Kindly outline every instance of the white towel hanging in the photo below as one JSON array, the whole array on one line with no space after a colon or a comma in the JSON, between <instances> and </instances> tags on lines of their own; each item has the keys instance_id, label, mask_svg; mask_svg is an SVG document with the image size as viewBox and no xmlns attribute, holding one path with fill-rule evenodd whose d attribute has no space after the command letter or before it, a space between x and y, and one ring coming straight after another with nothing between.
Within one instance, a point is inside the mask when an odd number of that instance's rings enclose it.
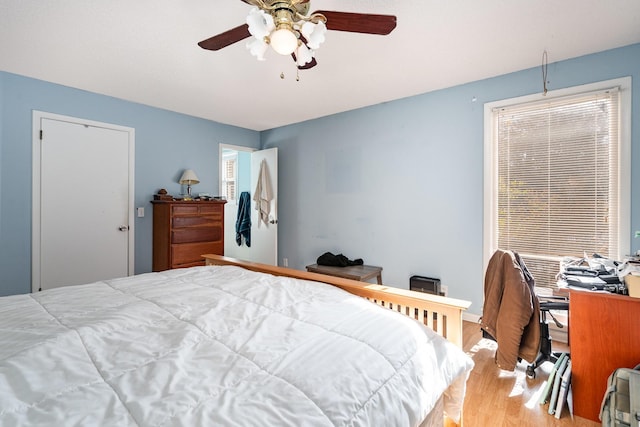
<instances>
[{"instance_id":1,"label":"white towel hanging","mask_svg":"<svg viewBox=\"0 0 640 427\"><path fill-rule=\"evenodd\" d=\"M262 159L260 166L259 174L253 198L255 204L255 208L258 212L258 228L261 222L268 226L271 203L273 196L271 185L269 177L269 173L266 161Z\"/></svg>"}]
</instances>

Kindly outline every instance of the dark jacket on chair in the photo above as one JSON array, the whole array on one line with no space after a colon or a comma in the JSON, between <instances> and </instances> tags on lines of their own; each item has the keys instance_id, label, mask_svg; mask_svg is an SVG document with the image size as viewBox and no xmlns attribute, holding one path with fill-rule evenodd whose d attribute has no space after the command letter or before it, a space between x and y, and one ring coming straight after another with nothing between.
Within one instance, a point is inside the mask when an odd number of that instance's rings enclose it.
<instances>
[{"instance_id":1,"label":"dark jacket on chair","mask_svg":"<svg viewBox=\"0 0 640 427\"><path fill-rule=\"evenodd\" d=\"M480 321L480 326L497 341L498 347L495 357L496 363L501 369L513 371L519 358L532 362L536 359L540 345L540 311L539 302L534 290L534 281L518 254L511 251L497 250L489 262L485 276L483 316Z\"/></svg>"}]
</instances>

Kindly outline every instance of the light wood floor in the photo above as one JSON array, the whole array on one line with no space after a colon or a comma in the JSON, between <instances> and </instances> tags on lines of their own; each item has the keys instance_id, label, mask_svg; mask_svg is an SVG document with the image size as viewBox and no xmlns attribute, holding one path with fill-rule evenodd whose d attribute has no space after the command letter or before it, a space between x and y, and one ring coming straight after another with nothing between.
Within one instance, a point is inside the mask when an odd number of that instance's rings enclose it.
<instances>
[{"instance_id":1,"label":"light wood floor","mask_svg":"<svg viewBox=\"0 0 640 427\"><path fill-rule=\"evenodd\" d=\"M601 424L582 418L576 417L572 420L566 406L559 420L547 413L548 405L539 405L539 397L553 364L548 362L539 367L535 379L527 379L526 374L527 362L520 362L514 372L502 371L495 365L494 356L497 345L494 341L482 338L482 334L478 324L464 321L463 334L464 341L463 346L466 353L473 358L475 365L467 383L467 392L464 404L463 417L464 427L508 426L529 427L552 426L566 426L595 427ZM568 351L566 345L554 343L554 351Z\"/></svg>"}]
</instances>

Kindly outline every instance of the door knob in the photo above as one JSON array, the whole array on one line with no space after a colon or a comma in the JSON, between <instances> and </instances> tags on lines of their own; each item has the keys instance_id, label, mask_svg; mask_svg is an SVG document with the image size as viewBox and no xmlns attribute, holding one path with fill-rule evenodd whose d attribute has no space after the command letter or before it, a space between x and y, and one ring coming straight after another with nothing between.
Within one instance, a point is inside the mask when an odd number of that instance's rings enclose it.
<instances>
[{"instance_id":1,"label":"door knob","mask_svg":"<svg viewBox=\"0 0 640 427\"><path fill-rule=\"evenodd\" d=\"M129 227L125 225L121 225L119 228L119 230L124 232L125 231L129 230Z\"/></svg>"},{"instance_id":2,"label":"door knob","mask_svg":"<svg viewBox=\"0 0 640 427\"><path fill-rule=\"evenodd\" d=\"M269 222L272 224L277 224L278 222L277 220L273 219L272 218Z\"/></svg>"}]
</instances>

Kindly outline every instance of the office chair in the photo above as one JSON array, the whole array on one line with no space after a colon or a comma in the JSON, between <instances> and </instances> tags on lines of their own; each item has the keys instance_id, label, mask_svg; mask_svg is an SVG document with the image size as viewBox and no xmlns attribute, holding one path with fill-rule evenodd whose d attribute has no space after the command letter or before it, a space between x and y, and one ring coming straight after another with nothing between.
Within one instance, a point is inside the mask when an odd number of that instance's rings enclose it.
<instances>
[{"instance_id":1,"label":"office chair","mask_svg":"<svg viewBox=\"0 0 640 427\"><path fill-rule=\"evenodd\" d=\"M527 368L526 373L528 377L535 378L537 368L546 361L555 362L560 355L552 352L552 342L547 321L547 313L560 329L564 326L552 315L551 310L568 310L568 302L567 298L538 296L535 292L535 280L522 259L517 252L498 249L490 260L485 277L485 299L483 309L483 316L480 321L483 337L497 341L499 346L496 355L496 363L504 369L509 370L515 368L515 364L524 358L528 361L534 360ZM519 348L515 348L514 335L518 326L523 328L519 340ZM499 329L504 327L502 334L505 338L501 341L492 335L492 331L500 335ZM529 315L526 306L534 308L529 317L522 317ZM526 296L526 300L519 299L519 295ZM508 315L503 314L503 310L507 310ZM501 344L505 345L504 349L500 349ZM516 323L511 322L512 316Z\"/></svg>"},{"instance_id":2,"label":"office chair","mask_svg":"<svg viewBox=\"0 0 640 427\"><path fill-rule=\"evenodd\" d=\"M539 296L540 304L540 348L537 356L534 362L526 367L526 376L532 379L536 377L536 369L543 363L548 361L554 363L557 361L561 353L552 351L552 339L549 330L549 326L547 322L547 314L551 317L558 328L562 328L565 326L555 318L551 310L569 311L569 303L568 298L563 297L543 296Z\"/></svg>"}]
</instances>

